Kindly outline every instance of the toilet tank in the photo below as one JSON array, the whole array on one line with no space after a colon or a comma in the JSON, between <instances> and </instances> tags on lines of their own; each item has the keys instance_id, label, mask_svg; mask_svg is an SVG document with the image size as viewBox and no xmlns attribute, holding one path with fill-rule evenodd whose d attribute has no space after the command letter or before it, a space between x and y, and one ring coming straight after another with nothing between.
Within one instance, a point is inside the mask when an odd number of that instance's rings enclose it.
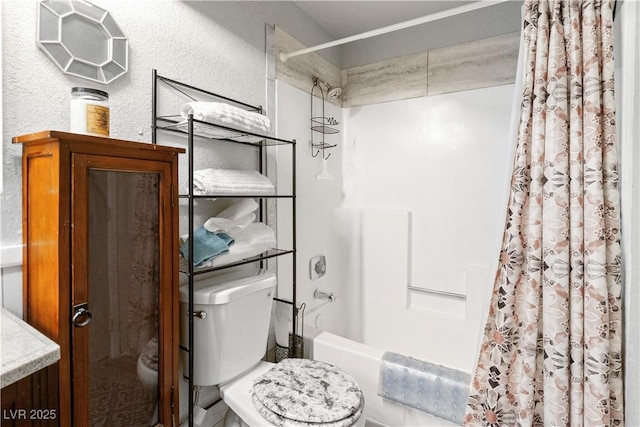
<instances>
[{"instance_id":1,"label":"toilet tank","mask_svg":"<svg viewBox=\"0 0 640 427\"><path fill-rule=\"evenodd\" d=\"M221 384L250 369L263 358L266 350L272 303L276 285L276 278L273 273L261 272L256 275L239 279L228 276L217 276L194 282L194 313L202 312L206 314L205 318L193 317L194 343L192 350L194 355L193 380L194 385L205 386ZM180 286L181 311L180 340L182 345L188 348L188 285ZM188 358L184 356L184 373L186 377L189 373Z\"/></svg>"}]
</instances>

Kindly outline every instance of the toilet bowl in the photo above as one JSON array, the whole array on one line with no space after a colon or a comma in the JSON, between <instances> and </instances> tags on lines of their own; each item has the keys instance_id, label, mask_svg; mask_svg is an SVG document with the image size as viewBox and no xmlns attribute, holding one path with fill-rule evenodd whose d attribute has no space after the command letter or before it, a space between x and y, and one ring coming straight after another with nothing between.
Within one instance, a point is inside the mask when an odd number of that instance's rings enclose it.
<instances>
[{"instance_id":1,"label":"toilet bowl","mask_svg":"<svg viewBox=\"0 0 640 427\"><path fill-rule=\"evenodd\" d=\"M157 389L158 377L158 373L156 369L151 368L144 363L141 357L139 357L137 363L137 374L138 378L143 385L146 390L152 391Z\"/></svg>"},{"instance_id":2,"label":"toilet bowl","mask_svg":"<svg viewBox=\"0 0 640 427\"><path fill-rule=\"evenodd\" d=\"M140 381L146 390L153 391L157 390L158 378L158 342L157 337L153 337L146 345L139 356L137 362L137 375Z\"/></svg>"},{"instance_id":3,"label":"toilet bowl","mask_svg":"<svg viewBox=\"0 0 640 427\"><path fill-rule=\"evenodd\" d=\"M364 426L364 400L362 392L353 378L336 367L325 363L306 359L285 359L277 364L261 361L266 349L271 308L276 282L274 273L261 271L249 277L235 278L220 276L207 278L194 283L193 298L193 312L200 314L193 319L195 351L192 370L185 364L184 372L192 372L194 385L205 386L218 385L222 399L229 406L230 411L225 419L225 425L240 426L291 425L296 426L335 427ZM180 288L181 310L181 344L187 345L188 329L187 304L190 294L186 285Z\"/></svg>"},{"instance_id":4,"label":"toilet bowl","mask_svg":"<svg viewBox=\"0 0 640 427\"><path fill-rule=\"evenodd\" d=\"M142 384L146 392L152 393L156 393L158 389L158 341L157 337L153 337L146 344L138 358L136 368L138 378ZM158 402L156 401L154 406L154 410L151 421L151 425L155 425L158 418Z\"/></svg>"}]
</instances>

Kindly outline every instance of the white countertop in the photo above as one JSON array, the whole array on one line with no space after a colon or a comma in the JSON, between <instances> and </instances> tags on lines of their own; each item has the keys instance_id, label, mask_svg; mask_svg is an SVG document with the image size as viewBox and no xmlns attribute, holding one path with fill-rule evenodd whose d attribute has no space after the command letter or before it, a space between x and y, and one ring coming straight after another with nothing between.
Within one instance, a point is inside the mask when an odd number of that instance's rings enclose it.
<instances>
[{"instance_id":1,"label":"white countertop","mask_svg":"<svg viewBox=\"0 0 640 427\"><path fill-rule=\"evenodd\" d=\"M60 359L60 349L59 345L5 309L1 307L0 328L0 359L1 363L0 378L0 387L4 387L30 375L35 372L52 364Z\"/></svg>"}]
</instances>

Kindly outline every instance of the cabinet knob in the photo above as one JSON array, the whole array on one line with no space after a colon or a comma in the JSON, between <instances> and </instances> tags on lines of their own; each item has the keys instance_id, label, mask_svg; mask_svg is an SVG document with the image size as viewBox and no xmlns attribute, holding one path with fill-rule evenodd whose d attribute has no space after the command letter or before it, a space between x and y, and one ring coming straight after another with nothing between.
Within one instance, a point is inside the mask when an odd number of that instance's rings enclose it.
<instances>
[{"instance_id":1,"label":"cabinet knob","mask_svg":"<svg viewBox=\"0 0 640 427\"><path fill-rule=\"evenodd\" d=\"M83 327L87 325L91 322L92 318L92 313L88 309L88 303L83 303L77 305L73 307L73 311L72 322L74 326L79 327Z\"/></svg>"}]
</instances>

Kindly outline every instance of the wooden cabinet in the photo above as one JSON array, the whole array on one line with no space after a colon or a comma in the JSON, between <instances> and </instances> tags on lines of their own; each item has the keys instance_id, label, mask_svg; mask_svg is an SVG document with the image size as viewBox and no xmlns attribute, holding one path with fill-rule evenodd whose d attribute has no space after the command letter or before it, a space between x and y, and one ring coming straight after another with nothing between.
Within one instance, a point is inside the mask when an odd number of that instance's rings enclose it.
<instances>
[{"instance_id":1,"label":"wooden cabinet","mask_svg":"<svg viewBox=\"0 0 640 427\"><path fill-rule=\"evenodd\" d=\"M182 149L135 142L52 131L14 137L13 142L23 144L23 167L24 319L61 346L58 381L59 422L61 426L118 425L171 425L178 423L178 258L177 171L177 158Z\"/></svg>"}]
</instances>

